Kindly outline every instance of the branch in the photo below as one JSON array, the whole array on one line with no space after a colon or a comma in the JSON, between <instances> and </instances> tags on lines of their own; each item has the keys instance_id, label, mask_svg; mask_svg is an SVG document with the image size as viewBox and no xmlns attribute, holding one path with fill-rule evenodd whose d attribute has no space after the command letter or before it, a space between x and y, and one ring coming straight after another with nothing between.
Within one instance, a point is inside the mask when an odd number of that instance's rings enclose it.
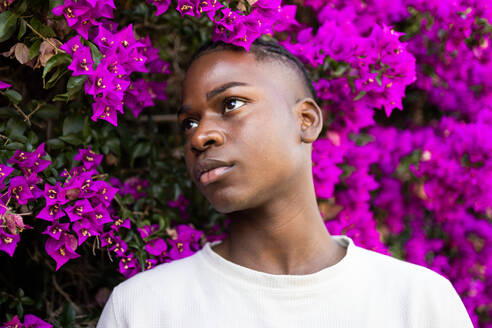
<instances>
[{"instance_id":1,"label":"branch","mask_svg":"<svg viewBox=\"0 0 492 328\"><path fill-rule=\"evenodd\" d=\"M32 27L26 20L22 19L26 25L28 27L38 36L48 43L49 44L54 48L56 52L60 52L65 53L65 51L60 49L47 38L45 37L39 32Z\"/></svg>"},{"instance_id":2,"label":"branch","mask_svg":"<svg viewBox=\"0 0 492 328\"><path fill-rule=\"evenodd\" d=\"M29 118L22 110L17 104L13 103L12 104L17 111L24 117L24 121L26 121L27 122L30 127L31 125L31 123Z\"/></svg>"},{"instance_id":3,"label":"branch","mask_svg":"<svg viewBox=\"0 0 492 328\"><path fill-rule=\"evenodd\" d=\"M55 277L55 275L52 276L52 281L55 288L73 307L77 313L81 313L81 309L72 301L70 297L66 292L62 290L57 281Z\"/></svg>"}]
</instances>

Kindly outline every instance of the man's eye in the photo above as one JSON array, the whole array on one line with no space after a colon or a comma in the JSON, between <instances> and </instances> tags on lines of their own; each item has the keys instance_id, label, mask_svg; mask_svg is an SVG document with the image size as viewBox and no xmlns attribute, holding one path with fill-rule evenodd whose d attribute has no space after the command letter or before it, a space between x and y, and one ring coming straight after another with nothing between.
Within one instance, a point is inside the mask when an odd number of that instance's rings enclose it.
<instances>
[{"instance_id":1,"label":"man's eye","mask_svg":"<svg viewBox=\"0 0 492 328\"><path fill-rule=\"evenodd\" d=\"M182 131L187 131L193 128L199 127L198 126L198 122L194 120L190 119L184 119L181 124L180 126Z\"/></svg>"},{"instance_id":2,"label":"man's eye","mask_svg":"<svg viewBox=\"0 0 492 328\"><path fill-rule=\"evenodd\" d=\"M237 98L226 98L223 103L223 106L224 110L226 113L237 109L243 106L246 102L241 100Z\"/></svg>"}]
</instances>

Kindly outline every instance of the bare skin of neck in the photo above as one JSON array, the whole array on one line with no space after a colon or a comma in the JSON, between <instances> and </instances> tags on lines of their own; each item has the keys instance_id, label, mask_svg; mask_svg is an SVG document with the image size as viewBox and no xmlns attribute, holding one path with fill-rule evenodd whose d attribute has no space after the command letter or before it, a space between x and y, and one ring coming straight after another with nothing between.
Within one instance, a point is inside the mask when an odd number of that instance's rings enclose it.
<instances>
[{"instance_id":1,"label":"bare skin of neck","mask_svg":"<svg viewBox=\"0 0 492 328\"><path fill-rule=\"evenodd\" d=\"M214 251L225 259L237 264L254 270L272 274L302 275L314 273L337 263L346 255L346 249L337 243L325 227L319 212L312 184L312 178L309 174L305 179L304 188L286 188L292 192L276 193L275 197L264 203L265 205L251 210L236 212L230 214L231 223L229 236L221 243L213 247ZM299 187L299 181L295 184Z\"/></svg>"}]
</instances>

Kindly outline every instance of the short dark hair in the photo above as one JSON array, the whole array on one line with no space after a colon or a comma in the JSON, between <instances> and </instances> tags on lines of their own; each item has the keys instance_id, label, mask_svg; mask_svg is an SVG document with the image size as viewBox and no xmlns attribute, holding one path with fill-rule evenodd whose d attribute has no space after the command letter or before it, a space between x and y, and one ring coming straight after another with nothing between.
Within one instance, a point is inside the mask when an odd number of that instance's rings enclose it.
<instances>
[{"instance_id":1,"label":"short dark hair","mask_svg":"<svg viewBox=\"0 0 492 328\"><path fill-rule=\"evenodd\" d=\"M272 59L277 60L295 70L301 77L306 88L309 92L311 97L317 102L315 87L307 70L301 61L284 47L273 41L264 40L258 37L252 44L250 48L250 53L253 53L256 59L260 61L267 59ZM214 51L228 50L242 52L247 51L242 47L220 41L215 42L211 41L208 41L199 48L193 55L186 68L188 70L192 63L201 56Z\"/></svg>"}]
</instances>

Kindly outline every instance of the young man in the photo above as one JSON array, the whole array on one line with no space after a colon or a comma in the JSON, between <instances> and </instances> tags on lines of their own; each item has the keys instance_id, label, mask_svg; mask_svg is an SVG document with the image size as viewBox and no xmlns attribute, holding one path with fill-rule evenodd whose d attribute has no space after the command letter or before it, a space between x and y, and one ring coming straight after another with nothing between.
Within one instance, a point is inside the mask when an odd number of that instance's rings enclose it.
<instances>
[{"instance_id":1,"label":"young man","mask_svg":"<svg viewBox=\"0 0 492 328\"><path fill-rule=\"evenodd\" d=\"M311 146L322 130L322 113L315 100L312 84L302 64L284 49L270 42L256 41L249 52L224 44L209 44L198 52L188 70L183 85L183 106L177 115L186 139L184 148L186 163L191 179L217 211L227 214L231 221L229 235L224 241L206 245L194 255L136 275L115 288L103 312L97 327L339 327L471 328L472 324L458 295L448 280L428 269L357 247L347 236L332 236L325 228L317 206L311 170Z\"/></svg>"}]
</instances>

